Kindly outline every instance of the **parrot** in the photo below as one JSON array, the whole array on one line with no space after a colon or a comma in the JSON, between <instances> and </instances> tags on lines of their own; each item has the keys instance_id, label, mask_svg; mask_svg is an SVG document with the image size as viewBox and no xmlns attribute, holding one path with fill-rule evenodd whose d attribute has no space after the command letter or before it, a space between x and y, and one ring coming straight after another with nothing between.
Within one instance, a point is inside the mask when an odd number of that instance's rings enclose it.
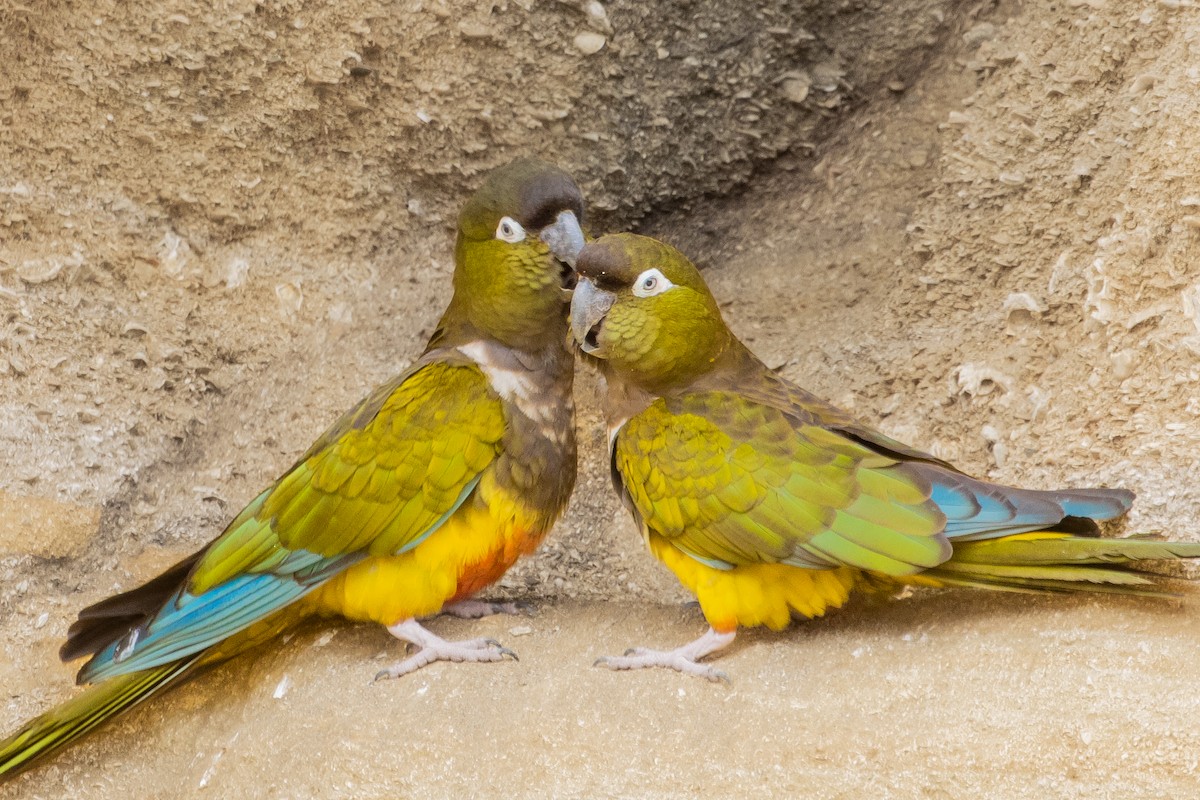
<instances>
[{"instance_id":1,"label":"parrot","mask_svg":"<svg viewBox=\"0 0 1200 800\"><path fill-rule=\"evenodd\" d=\"M398 677L436 661L494 662L516 655L493 640L446 641L421 626L419 619L444 612L477 617L503 609L470 599L538 545L565 509L576 477L576 444L572 388L575 356L569 346L567 307L575 258L584 244L582 194L567 172L537 159L521 158L490 172L458 216L451 298L423 353L407 370L380 386L333 424L281 477L249 503L209 545L140 586L81 610L59 653L65 662L88 655L77 682L94 686L33 720L0 743L0 783L136 705L197 672L270 639L306 616L321 615L378 623L417 650L413 655L376 675L376 679Z\"/></svg>"},{"instance_id":2,"label":"parrot","mask_svg":"<svg viewBox=\"0 0 1200 800\"><path fill-rule=\"evenodd\" d=\"M610 234L586 244L578 259L570 314L573 340L602 373L612 482L651 551L697 599L709 628L699 639L672 650L637 648L595 663L618 671L660 666L715 681L728 681L728 675L702 660L733 643L738 627L785 628L793 619L817 617L844 604L853 591L917 586L967 587L1024 592L1098 591L1140 595L1164 595L1158 575L1136 568L1140 561L1200 558L1200 543L1164 541L1148 536L1101 538L1097 524L1128 512L1135 495L1126 489L1030 490L999 485L971 477L942 460L886 436L776 374L733 335L695 265L671 245L633 234Z\"/></svg>"}]
</instances>

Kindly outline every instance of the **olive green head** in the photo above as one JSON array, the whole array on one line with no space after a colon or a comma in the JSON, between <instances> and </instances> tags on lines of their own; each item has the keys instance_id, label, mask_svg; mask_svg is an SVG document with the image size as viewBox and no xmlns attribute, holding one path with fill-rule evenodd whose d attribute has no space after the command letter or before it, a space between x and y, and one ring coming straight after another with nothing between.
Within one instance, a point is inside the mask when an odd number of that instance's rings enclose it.
<instances>
[{"instance_id":1,"label":"olive green head","mask_svg":"<svg viewBox=\"0 0 1200 800\"><path fill-rule=\"evenodd\" d=\"M650 392L660 393L672 387L683 386L711 370L718 357L728 349L733 339L721 316L717 305L695 266L677 250L653 239L632 234L606 235L584 247L577 262L578 281L571 305L572 336L584 352L606 361L612 370Z\"/></svg>"},{"instance_id":2,"label":"olive green head","mask_svg":"<svg viewBox=\"0 0 1200 800\"><path fill-rule=\"evenodd\" d=\"M492 171L474 196L464 206L459 217L453 298L442 325L461 321L511 346L528 347L544 343L548 331L561 331L564 306L575 279L572 267L585 240L580 225L583 212L582 194L570 175L555 166L536 159L520 158Z\"/></svg>"}]
</instances>

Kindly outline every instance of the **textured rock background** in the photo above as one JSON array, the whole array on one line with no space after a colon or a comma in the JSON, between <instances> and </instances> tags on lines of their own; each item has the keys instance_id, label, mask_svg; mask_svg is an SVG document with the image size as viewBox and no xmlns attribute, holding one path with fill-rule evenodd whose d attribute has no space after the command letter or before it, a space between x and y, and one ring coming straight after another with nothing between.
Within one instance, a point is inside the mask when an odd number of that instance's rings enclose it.
<instances>
[{"instance_id":1,"label":"textured rock background","mask_svg":"<svg viewBox=\"0 0 1200 800\"><path fill-rule=\"evenodd\" d=\"M145 578L200 545L352 402L409 362L448 296L453 212L485 170L521 152L537 152L575 171L593 204L596 231L635 226L678 244L704 266L733 326L772 366L895 435L996 479L1044 487L1065 483L1128 485L1140 498L1127 527L1199 540L1197 383L1200 379L1200 182L1191 145L1199 120L1196 9L1170 2L989 3L373 3L339 3L40 3L0 7L0 478L0 630L6 641L0 728L7 729L72 691L54 652L77 608ZM749 634L721 663L735 680L732 691L663 673L620 676L588 668L594 657L640 643L678 644L703 629L699 614L647 555L609 489L590 374L579 376L584 469L571 512L542 553L508 576L496 592L538 604L536 618L433 623L449 635L496 635L522 654L519 665L433 668L390 686L368 681L399 649L378 629L321 624L192 683L12 786L0 797L355 796L795 796L816 786L828 797L1176 797L1191 793L1197 767L1196 604L925 593L885 606L864 603L784 635Z\"/></svg>"}]
</instances>

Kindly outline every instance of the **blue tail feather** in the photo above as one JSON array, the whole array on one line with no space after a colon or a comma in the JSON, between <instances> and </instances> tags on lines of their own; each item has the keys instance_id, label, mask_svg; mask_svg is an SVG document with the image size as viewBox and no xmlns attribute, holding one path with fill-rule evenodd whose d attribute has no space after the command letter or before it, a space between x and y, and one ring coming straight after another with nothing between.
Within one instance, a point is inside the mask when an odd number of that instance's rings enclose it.
<instances>
[{"instance_id":1,"label":"blue tail feather","mask_svg":"<svg viewBox=\"0 0 1200 800\"><path fill-rule=\"evenodd\" d=\"M152 668L198 652L227 638L300 598L329 576L321 568L326 561L341 561L344 566L345 559L330 559L305 551L296 551L270 573L250 573L237 576L196 596L181 587L151 620L98 652L79 674L80 682L92 682L114 676Z\"/></svg>"},{"instance_id":2,"label":"blue tail feather","mask_svg":"<svg viewBox=\"0 0 1200 800\"><path fill-rule=\"evenodd\" d=\"M979 481L963 475L939 471L929 477L931 484L931 498L946 517L945 536L956 541L972 541L1048 529L1060 524L1068 517L1094 521L1107 521L1123 515L1131 507L1134 496L1131 491L1120 489L1093 489L1042 491L1018 489Z\"/></svg>"}]
</instances>

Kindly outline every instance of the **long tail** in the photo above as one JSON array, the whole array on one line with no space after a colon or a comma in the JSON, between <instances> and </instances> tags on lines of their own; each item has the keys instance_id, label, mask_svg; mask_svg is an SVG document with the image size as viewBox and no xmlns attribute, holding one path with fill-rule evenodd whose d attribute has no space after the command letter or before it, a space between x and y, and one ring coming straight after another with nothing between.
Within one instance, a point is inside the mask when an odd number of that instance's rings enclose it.
<instances>
[{"instance_id":1,"label":"long tail","mask_svg":"<svg viewBox=\"0 0 1200 800\"><path fill-rule=\"evenodd\" d=\"M199 656L143 671L120 676L107 680L30 721L13 734L0 742L0 784L5 782L43 759L78 740L107 721L130 709L152 695L185 679L195 666Z\"/></svg>"},{"instance_id":2,"label":"long tail","mask_svg":"<svg viewBox=\"0 0 1200 800\"><path fill-rule=\"evenodd\" d=\"M1174 561L1200 557L1200 544L1166 541L1149 536L1109 539L1050 531L1041 531L974 541L953 541L953 555L944 564L903 580L915 584L939 586L961 586L1023 592L1067 592L1086 591L1149 596L1173 596L1163 585L1165 576L1139 569L1139 561Z\"/></svg>"}]
</instances>

